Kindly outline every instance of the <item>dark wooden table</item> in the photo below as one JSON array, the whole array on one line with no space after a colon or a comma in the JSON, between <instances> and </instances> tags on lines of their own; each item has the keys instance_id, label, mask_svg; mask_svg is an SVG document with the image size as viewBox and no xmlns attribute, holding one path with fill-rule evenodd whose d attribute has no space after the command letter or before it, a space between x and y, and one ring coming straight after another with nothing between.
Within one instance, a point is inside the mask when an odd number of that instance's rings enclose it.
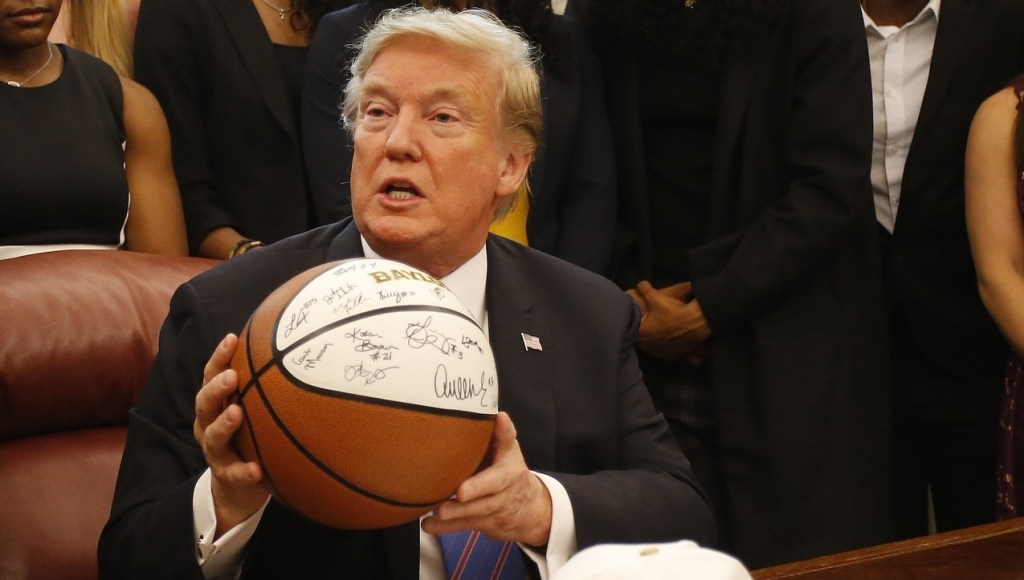
<instances>
[{"instance_id":1,"label":"dark wooden table","mask_svg":"<svg viewBox=\"0 0 1024 580\"><path fill-rule=\"evenodd\" d=\"M752 575L755 580L793 579L810 580L836 580L859 579L882 580L912 580L949 579L984 580L1024 579L1024 517L1010 520L852 551L753 571Z\"/></svg>"}]
</instances>

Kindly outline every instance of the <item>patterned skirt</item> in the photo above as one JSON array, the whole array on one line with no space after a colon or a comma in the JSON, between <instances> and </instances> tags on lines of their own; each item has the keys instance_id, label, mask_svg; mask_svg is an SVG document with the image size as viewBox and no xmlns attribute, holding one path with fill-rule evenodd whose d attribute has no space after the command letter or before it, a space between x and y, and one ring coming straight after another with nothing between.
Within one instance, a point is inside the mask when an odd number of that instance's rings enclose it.
<instances>
[{"instance_id":1,"label":"patterned skirt","mask_svg":"<svg viewBox=\"0 0 1024 580\"><path fill-rule=\"evenodd\" d=\"M1000 420L1000 431L997 491L997 507L999 519L1008 519L1024 515L1024 360L1017 353L1011 353L1007 366L1004 382L1004 395Z\"/></svg>"}]
</instances>

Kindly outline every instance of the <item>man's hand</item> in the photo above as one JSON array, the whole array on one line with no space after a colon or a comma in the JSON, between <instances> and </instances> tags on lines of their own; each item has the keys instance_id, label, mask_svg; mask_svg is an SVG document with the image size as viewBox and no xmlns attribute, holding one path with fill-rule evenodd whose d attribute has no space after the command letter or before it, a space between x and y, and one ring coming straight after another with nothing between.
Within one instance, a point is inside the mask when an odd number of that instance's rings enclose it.
<instances>
[{"instance_id":1,"label":"man's hand","mask_svg":"<svg viewBox=\"0 0 1024 580\"><path fill-rule=\"evenodd\" d=\"M499 412L496 418L494 435L491 444L492 464L463 482L456 491L455 497L439 506L431 517L424 519L422 526L427 533L440 534L469 529L477 530L493 539L520 542L534 546L542 546L547 543L551 528L552 508L550 495L545 485L527 467L516 438L516 430L506 412Z\"/></svg>"},{"instance_id":2,"label":"man's hand","mask_svg":"<svg viewBox=\"0 0 1024 580\"><path fill-rule=\"evenodd\" d=\"M654 357L669 361L695 355L695 350L712 334L698 302L693 296L691 283L687 282L677 284L658 290L646 281L641 281L635 289L627 291L640 304L642 315L638 338L638 348Z\"/></svg>"},{"instance_id":3,"label":"man's hand","mask_svg":"<svg viewBox=\"0 0 1024 580\"><path fill-rule=\"evenodd\" d=\"M228 367L237 344L237 337L230 334L222 340L204 368L203 386L196 397L195 408L194 437L202 449L212 476L212 491L217 521L216 538L251 516L266 502L269 492L263 483L262 471L258 463L242 461L231 444L232 437L243 422L243 410L236 404L229 404L230 397L237 392L237 374Z\"/></svg>"}]
</instances>

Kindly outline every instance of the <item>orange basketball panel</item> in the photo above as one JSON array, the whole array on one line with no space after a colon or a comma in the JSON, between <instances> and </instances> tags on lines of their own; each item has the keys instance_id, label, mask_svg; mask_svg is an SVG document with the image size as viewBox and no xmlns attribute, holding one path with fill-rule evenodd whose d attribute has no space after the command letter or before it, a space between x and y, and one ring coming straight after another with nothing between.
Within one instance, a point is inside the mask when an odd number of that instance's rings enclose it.
<instances>
[{"instance_id":1,"label":"orange basketball panel","mask_svg":"<svg viewBox=\"0 0 1024 580\"><path fill-rule=\"evenodd\" d=\"M329 526L347 529L371 529L394 526L413 520L433 509L434 505L410 506L395 505L381 499L368 496L343 485L323 471L293 446L284 432L279 429L256 391L252 389L244 399L244 405L256 439L250 439L249 425L245 425L236 440L241 453L248 458L255 458L257 448L270 484L277 499L287 506L310 519Z\"/></svg>"},{"instance_id":2,"label":"orange basketball panel","mask_svg":"<svg viewBox=\"0 0 1024 580\"><path fill-rule=\"evenodd\" d=\"M260 384L275 413L300 444L330 470L362 489L400 501L418 503L442 500L449 496L459 484L475 472L488 447L493 427L493 416L475 419L347 399L304 390L291 385L275 367L261 377Z\"/></svg>"}]
</instances>

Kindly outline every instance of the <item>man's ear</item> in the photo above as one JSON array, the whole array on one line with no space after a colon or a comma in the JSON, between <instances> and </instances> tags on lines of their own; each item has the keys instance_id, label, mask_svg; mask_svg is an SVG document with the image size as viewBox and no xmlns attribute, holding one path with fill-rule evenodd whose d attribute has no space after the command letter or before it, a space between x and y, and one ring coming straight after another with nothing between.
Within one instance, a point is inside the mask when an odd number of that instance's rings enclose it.
<instances>
[{"instance_id":1,"label":"man's ear","mask_svg":"<svg viewBox=\"0 0 1024 580\"><path fill-rule=\"evenodd\" d=\"M496 194L501 199L518 192L520 186L527 177L527 173L534 157L534 152L524 147L511 146L501 163L498 186Z\"/></svg>"}]
</instances>

